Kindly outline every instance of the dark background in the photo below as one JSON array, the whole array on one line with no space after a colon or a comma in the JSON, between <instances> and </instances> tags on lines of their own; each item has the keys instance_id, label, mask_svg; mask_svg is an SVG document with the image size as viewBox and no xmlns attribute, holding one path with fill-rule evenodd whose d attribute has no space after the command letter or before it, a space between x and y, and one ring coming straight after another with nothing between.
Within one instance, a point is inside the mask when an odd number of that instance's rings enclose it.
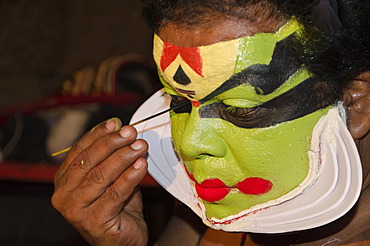
<instances>
[{"instance_id":1,"label":"dark background","mask_svg":"<svg viewBox=\"0 0 370 246\"><path fill-rule=\"evenodd\" d=\"M151 63L152 34L140 18L140 0L0 0L0 110L16 105L25 105L51 96L60 91L63 82L75 72L87 66L96 66L108 57L132 53L141 55ZM18 180L0 180L0 246L38 245L87 245L73 228L68 225L61 216L51 207L50 198L54 188L52 182L34 182ZM149 223L151 243L156 239L165 224L172 209L172 198L159 187L144 187L145 214Z\"/></svg>"},{"instance_id":2,"label":"dark background","mask_svg":"<svg viewBox=\"0 0 370 246\"><path fill-rule=\"evenodd\" d=\"M61 83L72 73L86 66L97 65L105 59L112 56L130 53L142 54L151 61L151 54L152 34L145 24L141 21L140 0L36 0L32 1L26 0L0 0L0 108L9 105L37 100L56 92L60 87Z\"/></svg>"}]
</instances>

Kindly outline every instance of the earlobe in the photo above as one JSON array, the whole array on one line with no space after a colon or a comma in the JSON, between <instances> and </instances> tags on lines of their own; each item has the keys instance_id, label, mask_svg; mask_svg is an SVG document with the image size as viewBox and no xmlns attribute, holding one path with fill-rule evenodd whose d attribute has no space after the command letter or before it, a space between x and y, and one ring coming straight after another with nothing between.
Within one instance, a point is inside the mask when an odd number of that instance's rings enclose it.
<instances>
[{"instance_id":1,"label":"earlobe","mask_svg":"<svg viewBox=\"0 0 370 246\"><path fill-rule=\"evenodd\" d=\"M348 110L348 127L351 134L354 139L358 139L362 138L369 132L370 128L370 71L363 73L350 82L346 88L343 93L343 98L344 104Z\"/></svg>"}]
</instances>

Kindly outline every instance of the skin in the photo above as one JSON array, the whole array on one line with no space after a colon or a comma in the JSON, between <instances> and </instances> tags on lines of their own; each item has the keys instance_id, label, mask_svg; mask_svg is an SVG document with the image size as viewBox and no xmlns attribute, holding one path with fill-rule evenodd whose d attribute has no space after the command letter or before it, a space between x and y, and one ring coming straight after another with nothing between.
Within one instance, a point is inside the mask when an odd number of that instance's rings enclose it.
<instances>
[{"instance_id":1,"label":"skin","mask_svg":"<svg viewBox=\"0 0 370 246\"><path fill-rule=\"evenodd\" d=\"M162 40L169 41L177 46L186 47L190 47L210 45L219 42L235 39L246 36L252 36L257 33L271 33L277 30L279 26L279 22L269 22L265 24L254 23L253 24L236 19L219 19L211 26L201 26L194 28L181 27L175 24L169 23L161 28L157 34Z\"/></svg>"},{"instance_id":2,"label":"skin","mask_svg":"<svg viewBox=\"0 0 370 246\"><path fill-rule=\"evenodd\" d=\"M91 245L146 245L148 235L146 224L143 218L141 195L137 186L146 173L147 163L143 156L147 153L148 145L144 140L136 140L137 134L135 128L128 126L123 127L119 119L114 118L100 124L84 135L70 150L66 159L59 169L55 177L55 189L52 199L53 206L64 215L65 219L72 224Z\"/></svg>"},{"instance_id":3,"label":"skin","mask_svg":"<svg viewBox=\"0 0 370 246\"><path fill-rule=\"evenodd\" d=\"M137 132L132 126L122 126L119 120L115 119L100 124L86 134L78 141L74 145L55 177L55 189L52 199L52 204L66 219L70 224L76 228L91 245L146 245L148 234L142 212L142 205L141 196L137 186L146 173L147 167L146 161L142 158L147 152L148 145L144 140L136 140ZM366 73L360 81L365 81L367 85L359 87L368 91L365 93L356 91L356 81L353 91L351 83L344 94L345 102L349 106L350 130L354 137L362 139L369 130L370 114L370 95L369 90L370 74ZM207 39L207 44L235 38L251 34L245 32L241 33L234 29L244 28L246 24L234 20L231 27L225 30L226 26L222 26L222 20L218 21L212 30L220 30L209 32ZM173 28L179 38L187 37L190 46L196 46L200 45L195 27L191 29L184 29L170 24L166 25ZM160 33L162 39L166 40L166 35L170 35L170 29L162 29ZM363 168L366 176L369 170L368 161ZM359 140L360 150L366 150L366 146L360 147L363 140ZM275 27L277 23L271 24L271 30ZM364 118L367 124L360 124ZM171 40L177 45L177 40Z\"/></svg>"},{"instance_id":4,"label":"skin","mask_svg":"<svg viewBox=\"0 0 370 246\"><path fill-rule=\"evenodd\" d=\"M344 89L342 99L344 104L347 108L348 120L348 128L353 138L354 138L361 157L362 162L363 176L363 190L370 186L370 176L368 175L370 171L370 151L369 153L370 139L370 70L361 74L348 84L346 88Z\"/></svg>"},{"instance_id":5,"label":"skin","mask_svg":"<svg viewBox=\"0 0 370 246\"><path fill-rule=\"evenodd\" d=\"M348 105L349 119L348 123L350 131L352 135L355 139L360 139L368 133L370 126L370 96L369 98L370 90L370 70L356 77L347 87L344 92L343 98L346 105Z\"/></svg>"}]
</instances>

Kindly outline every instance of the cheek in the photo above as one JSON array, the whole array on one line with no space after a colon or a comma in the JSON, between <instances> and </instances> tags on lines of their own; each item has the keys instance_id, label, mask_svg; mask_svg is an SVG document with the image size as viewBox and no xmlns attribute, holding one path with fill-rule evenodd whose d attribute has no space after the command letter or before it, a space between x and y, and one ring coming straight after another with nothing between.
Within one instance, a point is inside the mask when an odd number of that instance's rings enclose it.
<instances>
[{"instance_id":1,"label":"cheek","mask_svg":"<svg viewBox=\"0 0 370 246\"><path fill-rule=\"evenodd\" d=\"M175 146L175 147L178 151L179 148L183 133L186 126L187 121L189 117L189 115L185 113L181 113L183 114L173 114L171 117L171 129L173 142Z\"/></svg>"},{"instance_id":2,"label":"cheek","mask_svg":"<svg viewBox=\"0 0 370 246\"><path fill-rule=\"evenodd\" d=\"M212 149L214 153L220 153L219 150L225 150L219 155L210 155L214 157L209 159L210 162L203 162L199 159L194 158L190 159L186 157L191 155L181 155L188 170L196 176L197 180L201 181L206 178L214 177L222 179L228 186L233 185L238 181L243 180L248 177L259 177L271 181L283 193L302 182L307 175L309 167L308 153L311 139L312 130L322 113L314 113L305 117L292 121L282 123L271 127L246 129L237 127L226 121L219 119L202 120L202 127L209 127L201 131L206 133L204 138L198 139L202 144L197 143L184 145L189 136L188 134L200 131L200 125L193 125L193 131L188 131L184 135L184 129L188 130L191 118L188 114L176 114L171 117L172 123L172 131L175 148L182 151L188 146L193 150L200 146L205 146L205 142L209 143L208 150ZM225 143L223 148L219 147L219 143Z\"/></svg>"},{"instance_id":3,"label":"cheek","mask_svg":"<svg viewBox=\"0 0 370 246\"><path fill-rule=\"evenodd\" d=\"M182 155L180 150L181 148L181 144L184 134L184 130L187 124L187 122L189 118L189 114L185 113L180 113L182 114L175 114L171 116L171 126L172 138L174 146L175 149L182 159L189 177L194 181L195 181L195 179L191 173L193 173L193 164L194 163L189 160L183 155Z\"/></svg>"},{"instance_id":4,"label":"cheek","mask_svg":"<svg viewBox=\"0 0 370 246\"><path fill-rule=\"evenodd\" d=\"M308 153L310 146L312 131L317 119L315 116L312 121L308 122L303 119L280 124L273 127L256 129L234 129L233 134L225 134L224 136L229 142L234 141L230 146L230 150L242 172L248 176L255 177L260 177L271 181L283 190L288 190L297 185L307 176L309 165Z\"/></svg>"}]
</instances>

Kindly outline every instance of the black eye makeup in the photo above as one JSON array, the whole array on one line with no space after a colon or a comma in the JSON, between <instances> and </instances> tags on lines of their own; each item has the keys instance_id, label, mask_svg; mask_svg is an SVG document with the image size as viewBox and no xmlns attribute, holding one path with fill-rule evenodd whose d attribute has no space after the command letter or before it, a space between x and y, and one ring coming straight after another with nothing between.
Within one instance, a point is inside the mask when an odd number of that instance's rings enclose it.
<instances>
[{"instance_id":1,"label":"black eye makeup","mask_svg":"<svg viewBox=\"0 0 370 246\"><path fill-rule=\"evenodd\" d=\"M321 91L323 86L317 87L321 83L314 77L309 77L284 93L277 96L261 104L244 102L242 101L248 101L248 96L243 96L223 94L243 84L248 84L256 89L255 95L267 96L274 92L298 71L302 68L301 59L296 58L292 49L291 38L287 38L277 44L271 63L267 65L261 64L255 64L232 76L218 88L208 95L197 102L201 103L198 112L200 118L217 118L227 121L236 126L243 128L260 128L269 127L284 122L293 120L299 118L335 103L336 97L323 98ZM186 113L190 114L192 110L192 104L187 98L180 96L181 92L172 91L171 99L171 107L175 113Z\"/></svg>"},{"instance_id":2,"label":"black eye makeup","mask_svg":"<svg viewBox=\"0 0 370 246\"><path fill-rule=\"evenodd\" d=\"M236 126L243 128L254 128L257 126L261 125L261 121L265 119L268 114L269 109L258 107L248 108L236 107L227 105L221 102L217 102L215 103L209 104L202 107L199 112L201 118L219 118L229 122Z\"/></svg>"},{"instance_id":3,"label":"black eye makeup","mask_svg":"<svg viewBox=\"0 0 370 246\"><path fill-rule=\"evenodd\" d=\"M259 108L258 107L252 108L246 108L231 106L224 104L221 105L221 110L222 110L224 114L226 114L230 117L237 119L243 120L244 119L248 119L254 117L258 111Z\"/></svg>"},{"instance_id":4,"label":"black eye makeup","mask_svg":"<svg viewBox=\"0 0 370 246\"><path fill-rule=\"evenodd\" d=\"M266 109L260 108L261 107L246 108L236 107L223 104L221 104L220 107L220 114L221 118L237 126L244 128L250 128L255 126L261 119L262 121L262 117L266 117Z\"/></svg>"},{"instance_id":5,"label":"black eye makeup","mask_svg":"<svg viewBox=\"0 0 370 246\"><path fill-rule=\"evenodd\" d=\"M222 101L217 101L217 98L212 100L209 104L203 104L199 109L199 117L204 118L217 118L227 121L236 126L243 128L259 128L268 127L287 121L293 120L314 112L333 104L334 98L328 98L324 100L314 95L318 92L314 90L316 82L314 78L310 78L305 81L294 88L275 98L256 107L243 107L227 104ZM190 113L192 109L192 104L187 98L176 95L170 95L172 99L171 102L171 108L179 106L179 108L174 109L174 113Z\"/></svg>"},{"instance_id":6,"label":"black eye makeup","mask_svg":"<svg viewBox=\"0 0 370 246\"><path fill-rule=\"evenodd\" d=\"M174 112L178 114L181 113L190 113L192 108L191 102L187 99L187 98L176 95L171 95L170 93L171 98L170 107L172 108ZM182 105L184 106L181 106Z\"/></svg>"},{"instance_id":7,"label":"black eye makeup","mask_svg":"<svg viewBox=\"0 0 370 246\"><path fill-rule=\"evenodd\" d=\"M316 82L313 78L309 78L309 79L283 94L275 98L256 107L244 108L246 107L238 107L227 105L219 101L202 106L199 111L199 116L202 118L218 118L229 122L241 128L260 128L269 127L284 122L293 120L314 112L333 104L333 98L329 98L324 101L316 96L315 86Z\"/></svg>"}]
</instances>

